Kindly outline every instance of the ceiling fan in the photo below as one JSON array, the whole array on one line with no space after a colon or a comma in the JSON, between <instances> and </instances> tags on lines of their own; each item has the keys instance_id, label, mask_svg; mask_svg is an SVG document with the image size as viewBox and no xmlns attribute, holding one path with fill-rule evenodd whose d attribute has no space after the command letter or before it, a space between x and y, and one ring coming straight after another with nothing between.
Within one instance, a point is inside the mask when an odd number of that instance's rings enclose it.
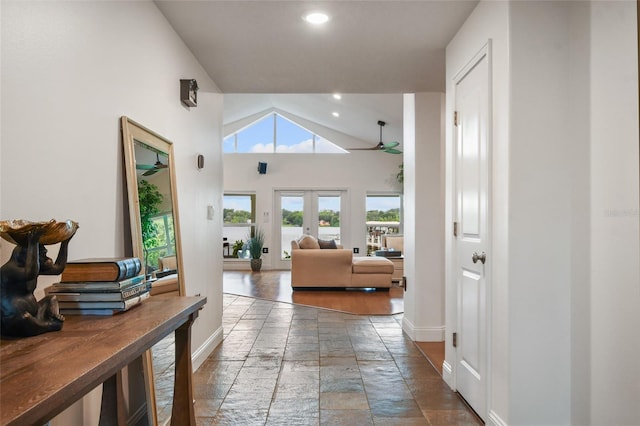
<instances>
[{"instance_id":1,"label":"ceiling fan","mask_svg":"<svg viewBox=\"0 0 640 426\"><path fill-rule=\"evenodd\" d=\"M382 138L382 128L387 124L383 121L379 120L377 124L380 126L380 140L377 145L370 148L346 148L350 151L357 150L377 150L388 153L395 154L400 154L403 152L395 148L400 144L396 141L391 142L383 143Z\"/></svg>"},{"instance_id":2,"label":"ceiling fan","mask_svg":"<svg viewBox=\"0 0 640 426\"><path fill-rule=\"evenodd\" d=\"M136 169L141 170L147 170L141 175L146 176L150 176L156 173L162 169L164 169L168 167L168 165L161 162L159 158L159 154L157 153L156 152L157 161L152 165L140 164L136 164Z\"/></svg>"}]
</instances>

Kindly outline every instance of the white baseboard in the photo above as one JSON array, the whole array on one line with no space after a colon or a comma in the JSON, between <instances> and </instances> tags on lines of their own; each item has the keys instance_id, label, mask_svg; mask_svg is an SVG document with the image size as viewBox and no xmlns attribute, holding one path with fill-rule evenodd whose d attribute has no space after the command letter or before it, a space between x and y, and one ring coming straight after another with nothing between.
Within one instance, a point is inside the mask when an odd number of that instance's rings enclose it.
<instances>
[{"instance_id":1,"label":"white baseboard","mask_svg":"<svg viewBox=\"0 0 640 426\"><path fill-rule=\"evenodd\" d=\"M487 425L500 426L508 426L507 423L502 420L494 411L490 410L487 417Z\"/></svg>"},{"instance_id":2,"label":"white baseboard","mask_svg":"<svg viewBox=\"0 0 640 426\"><path fill-rule=\"evenodd\" d=\"M455 391L455 387L452 367L446 360L443 362L442 371L443 379L451 389Z\"/></svg>"},{"instance_id":3,"label":"white baseboard","mask_svg":"<svg viewBox=\"0 0 640 426\"><path fill-rule=\"evenodd\" d=\"M403 318L402 326L403 330L413 341L424 342L443 342L445 339L445 326L431 327L416 327L412 322L405 318Z\"/></svg>"},{"instance_id":4,"label":"white baseboard","mask_svg":"<svg viewBox=\"0 0 640 426\"><path fill-rule=\"evenodd\" d=\"M436 327L432 327L416 328L415 333L415 340L421 342L443 342L445 339L445 326L438 326Z\"/></svg>"},{"instance_id":5,"label":"white baseboard","mask_svg":"<svg viewBox=\"0 0 640 426\"><path fill-rule=\"evenodd\" d=\"M207 358L222 341L223 339L223 329L221 325L200 347L196 349L192 355L192 361L193 371L197 370Z\"/></svg>"}]
</instances>

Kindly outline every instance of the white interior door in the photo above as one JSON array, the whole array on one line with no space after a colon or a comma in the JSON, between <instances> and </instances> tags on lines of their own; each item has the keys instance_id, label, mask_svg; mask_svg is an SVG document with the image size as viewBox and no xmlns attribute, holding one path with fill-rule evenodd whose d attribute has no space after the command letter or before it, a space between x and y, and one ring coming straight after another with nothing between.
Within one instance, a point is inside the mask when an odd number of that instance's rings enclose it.
<instances>
[{"instance_id":1,"label":"white interior door","mask_svg":"<svg viewBox=\"0 0 640 426\"><path fill-rule=\"evenodd\" d=\"M456 81L454 122L456 138L455 168L456 172L456 229L455 246L458 305L458 321L456 359L456 387L458 391L482 418L486 418L487 376L487 301L489 253L488 211L489 185L488 145L489 123L489 76L488 51L480 53L459 76Z\"/></svg>"}]
</instances>

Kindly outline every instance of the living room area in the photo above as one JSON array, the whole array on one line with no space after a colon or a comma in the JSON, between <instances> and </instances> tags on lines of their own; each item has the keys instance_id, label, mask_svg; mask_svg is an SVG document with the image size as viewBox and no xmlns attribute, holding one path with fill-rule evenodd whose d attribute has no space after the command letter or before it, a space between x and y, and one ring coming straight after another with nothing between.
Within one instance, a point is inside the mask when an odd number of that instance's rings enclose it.
<instances>
[{"instance_id":1,"label":"living room area","mask_svg":"<svg viewBox=\"0 0 640 426\"><path fill-rule=\"evenodd\" d=\"M403 247L387 247L384 243L386 235L402 237L404 228L402 139L403 135L403 98L401 94L237 94L225 95L224 110L224 164L223 233L222 252L225 272L249 270L247 243L258 229L265 237L260 255L262 271L290 271L292 267L292 244L304 236L337 244L345 264L350 270L351 262L391 251L397 256L392 265L394 287L401 287L403 279ZM311 287L350 287L350 273L340 278L311 274L317 276ZM397 143L398 148L389 153L376 148L378 143ZM352 287L377 287L376 282L365 281ZM329 261L318 268L333 269L339 264ZM291 274L280 274L286 281Z\"/></svg>"}]
</instances>

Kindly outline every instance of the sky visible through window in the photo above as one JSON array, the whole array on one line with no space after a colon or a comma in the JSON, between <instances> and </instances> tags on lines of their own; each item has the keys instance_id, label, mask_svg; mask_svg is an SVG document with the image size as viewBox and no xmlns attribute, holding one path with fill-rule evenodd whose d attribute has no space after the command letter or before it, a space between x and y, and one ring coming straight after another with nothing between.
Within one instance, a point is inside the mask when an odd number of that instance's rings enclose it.
<instances>
[{"instance_id":1,"label":"sky visible through window","mask_svg":"<svg viewBox=\"0 0 640 426\"><path fill-rule=\"evenodd\" d=\"M230 209L234 210L241 211L251 212L251 196L245 195L236 195L238 196L230 195L224 195L224 202L223 209Z\"/></svg>"},{"instance_id":2,"label":"sky visible through window","mask_svg":"<svg viewBox=\"0 0 640 426\"><path fill-rule=\"evenodd\" d=\"M400 209L401 198L397 194L392 196L367 196L366 205L366 210L369 211L375 210L384 211L388 211L394 209Z\"/></svg>"},{"instance_id":3,"label":"sky visible through window","mask_svg":"<svg viewBox=\"0 0 640 426\"><path fill-rule=\"evenodd\" d=\"M394 195L392 196L367 196L366 207L367 211L375 210L386 211L394 209L400 209L400 196ZM241 195L236 196L232 195L224 195L224 209L230 209L251 212L251 196ZM304 197L282 197L282 208L291 211L303 211ZM323 197L323 208L335 211L339 211L340 207L340 197Z\"/></svg>"},{"instance_id":4,"label":"sky visible through window","mask_svg":"<svg viewBox=\"0 0 640 426\"><path fill-rule=\"evenodd\" d=\"M313 153L315 140L315 153L348 153L343 149L319 136L312 133L295 123L277 114L272 113L238 132L225 138L223 145L225 153L273 153L275 144L275 153ZM233 146L237 135L237 147ZM277 139L274 144L274 135Z\"/></svg>"},{"instance_id":5,"label":"sky visible through window","mask_svg":"<svg viewBox=\"0 0 640 426\"><path fill-rule=\"evenodd\" d=\"M367 196L366 207L367 211L375 210L384 211L388 211L394 209L400 209L401 198L397 194L392 196ZM291 211L303 211L303 197L282 197L282 208ZM337 211L340 209L340 201L339 197L323 197L323 207L330 210Z\"/></svg>"}]
</instances>

